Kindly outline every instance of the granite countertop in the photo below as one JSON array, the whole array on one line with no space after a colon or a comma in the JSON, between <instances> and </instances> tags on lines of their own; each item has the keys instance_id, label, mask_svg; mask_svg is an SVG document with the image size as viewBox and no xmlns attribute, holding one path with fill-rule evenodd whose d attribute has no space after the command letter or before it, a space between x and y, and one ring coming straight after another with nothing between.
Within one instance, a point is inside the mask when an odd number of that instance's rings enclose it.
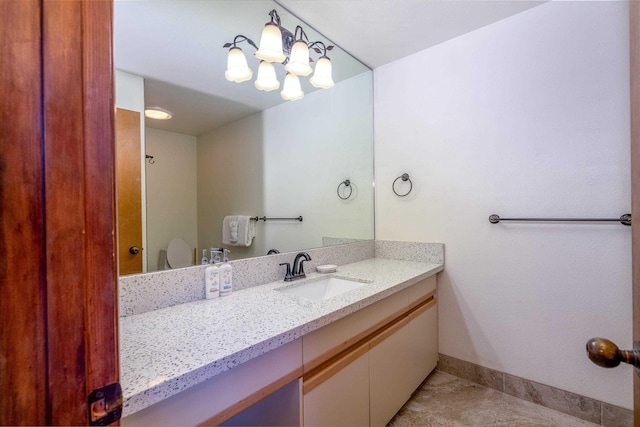
<instances>
[{"instance_id":1,"label":"granite countertop","mask_svg":"<svg viewBox=\"0 0 640 427\"><path fill-rule=\"evenodd\" d=\"M366 282L366 285L324 301L315 302L277 292L277 288L295 286L325 275L317 273L307 274L307 279L288 283L280 281L245 289L217 299L196 301L122 318L119 324L120 346L120 377L124 398L124 416L129 415L213 377L242 363L265 353L384 298L443 270L443 264L437 264L373 258L338 267L337 272L327 275Z\"/></svg>"}]
</instances>

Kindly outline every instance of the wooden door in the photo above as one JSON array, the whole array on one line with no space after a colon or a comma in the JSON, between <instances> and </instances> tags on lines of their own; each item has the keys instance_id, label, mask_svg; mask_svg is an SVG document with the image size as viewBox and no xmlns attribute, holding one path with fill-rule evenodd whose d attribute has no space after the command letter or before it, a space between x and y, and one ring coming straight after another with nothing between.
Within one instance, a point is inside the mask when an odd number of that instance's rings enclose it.
<instances>
[{"instance_id":1,"label":"wooden door","mask_svg":"<svg viewBox=\"0 0 640 427\"><path fill-rule=\"evenodd\" d=\"M116 113L116 162L117 200L117 214L119 275L142 273L142 212L141 189L141 143L140 139L141 129L140 112L117 108Z\"/></svg>"},{"instance_id":2,"label":"wooden door","mask_svg":"<svg viewBox=\"0 0 640 427\"><path fill-rule=\"evenodd\" d=\"M116 303L114 138L113 125L112 0L79 1L31 0L0 0L0 108L2 120L0 127L0 249L3 258L0 278L0 425L65 425L89 423L88 396L92 390L117 381Z\"/></svg>"}]
</instances>

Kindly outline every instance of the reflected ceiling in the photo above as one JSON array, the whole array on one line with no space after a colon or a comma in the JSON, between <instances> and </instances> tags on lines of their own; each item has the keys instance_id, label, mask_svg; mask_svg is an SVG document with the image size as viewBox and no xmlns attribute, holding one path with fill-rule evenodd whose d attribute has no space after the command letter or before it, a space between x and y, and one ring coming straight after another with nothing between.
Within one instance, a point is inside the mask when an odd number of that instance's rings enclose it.
<instances>
[{"instance_id":1,"label":"reflected ceiling","mask_svg":"<svg viewBox=\"0 0 640 427\"><path fill-rule=\"evenodd\" d=\"M275 2L264 0L116 0L114 8L114 56L116 68L145 77L145 93L147 105L156 105L172 110L175 118L167 122L147 121L148 126L197 136L207 131L283 102L277 90L269 93L256 90L251 81L238 84L224 80L227 49L221 48L224 43L232 41L235 35L244 34L258 44L262 27L269 19L268 14L271 9L277 9L286 28L292 30L299 24L303 26L311 39L335 43L372 68L380 66L544 3L544 1L422 0L281 0ZM367 70L364 65L351 59L344 51L335 48L330 56L334 65L334 80L338 82ZM255 74L258 62L253 56L254 49L243 42L242 47ZM289 10L306 22L311 22L324 37L296 18L285 9ZM304 81L303 90L308 93L316 89ZM282 67L277 67L280 81L284 74Z\"/></svg>"},{"instance_id":2,"label":"reflected ceiling","mask_svg":"<svg viewBox=\"0 0 640 427\"><path fill-rule=\"evenodd\" d=\"M327 44L334 44L272 1L256 0L203 1L199 0L159 0L151 1L117 0L114 5L114 58L116 68L145 78L145 101L148 106L156 105L172 111L174 118L166 122L147 121L147 126L195 135L282 103L279 90L268 92L258 91L251 80L240 84L227 81L224 77L228 50L222 46L239 34L245 35L258 44L264 24L270 20L269 13L274 8L278 11L283 26L291 31L301 24L311 41L320 40ZM333 64L333 78L336 83L367 71L367 67L337 47L328 54ZM259 61L252 55L256 50L246 43L240 44L255 75ZM305 94L316 90L305 77L302 81ZM283 66L277 64L276 71L281 82L285 74ZM313 53L312 58L317 59L318 55Z\"/></svg>"}]
</instances>

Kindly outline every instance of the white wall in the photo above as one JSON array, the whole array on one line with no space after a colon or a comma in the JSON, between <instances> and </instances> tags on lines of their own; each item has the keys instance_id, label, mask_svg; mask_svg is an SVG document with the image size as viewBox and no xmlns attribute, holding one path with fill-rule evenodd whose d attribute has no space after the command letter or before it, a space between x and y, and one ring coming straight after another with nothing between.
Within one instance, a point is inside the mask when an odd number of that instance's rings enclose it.
<instances>
[{"instance_id":1,"label":"white wall","mask_svg":"<svg viewBox=\"0 0 640 427\"><path fill-rule=\"evenodd\" d=\"M221 224L225 215L254 215L272 217L292 217L303 216L304 222L288 221L258 222L256 238L250 248L232 247L232 258L263 255L273 247L283 252L322 246L322 237L332 237L372 239L373 211L371 130L372 124L371 73L365 73L342 82L330 89L311 93L302 100L283 104L217 129L198 138L198 213L199 245L205 247L221 245ZM355 185L352 199L340 200L336 193L337 185L349 178Z\"/></svg>"},{"instance_id":2,"label":"white wall","mask_svg":"<svg viewBox=\"0 0 640 427\"><path fill-rule=\"evenodd\" d=\"M373 125L372 120L372 73L365 73L335 85L332 89L317 91L306 97L304 102L289 102L264 112L265 132L264 157L265 161L264 182L266 216L285 217L303 215L303 223L277 222L264 224L267 242L282 251L289 251L301 248L313 248L322 246L322 237L332 237L362 239L372 239L373 211L372 169L373 153L371 146ZM342 201L337 194L337 186L348 178L354 187L352 197Z\"/></svg>"},{"instance_id":3,"label":"white wall","mask_svg":"<svg viewBox=\"0 0 640 427\"><path fill-rule=\"evenodd\" d=\"M201 248L221 247L223 217L230 215L260 215L263 210L263 157L262 149L263 131L262 114L256 114L219 128L198 137L197 169L198 173L198 243ZM253 244L249 247L233 247L230 258L234 259L251 256L266 254L263 228L257 227Z\"/></svg>"},{"instance_id":4,"label":"white wall","mask_svg":"<svg viewBox=\"0 0 640 427\"><path fill-rule=\"evenodd\" d=\"M594 366L585 355L585 341L594 336L608 337L625 349L632 346L630 228L620 225L503 223L495 226L488 222L488 215L540 217L616 217L630 211L628 13L626 2L550 2L375 70L376 239L445 242L447 262L439 284L440 353L631 409L632 405L632 370L627 365L610 371ZM400 198L391 193L391 182L404 171L410 173L415 188L409 197Z\"/></svg>"},{"instance_id":5,"label":"white wall","mask_svg":"<svg viewBox=\"0 0 640 427\"><path fill-rule=\"evenodd\" d=\"M147 224L148 240L147 245L148 271L154 271L158 269L158 257L160 249L166 249L170 241L174 238L180 238L184 240L193 248L197 248L197 175L196 171L197 139L193 136L147 128L146 133L146 147L147 153L154 156L153 164L147 163L146 168L147 190ZM202 251L198 251L198 260Z\"/></svg>"}]
</instances>

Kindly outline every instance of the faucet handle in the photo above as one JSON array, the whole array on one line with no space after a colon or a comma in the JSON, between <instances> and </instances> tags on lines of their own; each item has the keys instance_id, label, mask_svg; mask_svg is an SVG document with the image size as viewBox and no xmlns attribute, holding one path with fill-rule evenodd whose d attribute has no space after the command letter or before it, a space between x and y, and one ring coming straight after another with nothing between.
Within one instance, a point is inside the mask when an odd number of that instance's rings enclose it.
<instances>
[{"instance_id":1,"label":"faucet handle","mask_svg":"<svg viewBox=\"0 0 640 427\"><path fill-rule=\"evenodd\" d=\"M278 264L281 266L286 265L286 272L285 276L284 281L290 281L292 280L291 267L290 263L286 262Z\"/></svg>"}]
</instances>

